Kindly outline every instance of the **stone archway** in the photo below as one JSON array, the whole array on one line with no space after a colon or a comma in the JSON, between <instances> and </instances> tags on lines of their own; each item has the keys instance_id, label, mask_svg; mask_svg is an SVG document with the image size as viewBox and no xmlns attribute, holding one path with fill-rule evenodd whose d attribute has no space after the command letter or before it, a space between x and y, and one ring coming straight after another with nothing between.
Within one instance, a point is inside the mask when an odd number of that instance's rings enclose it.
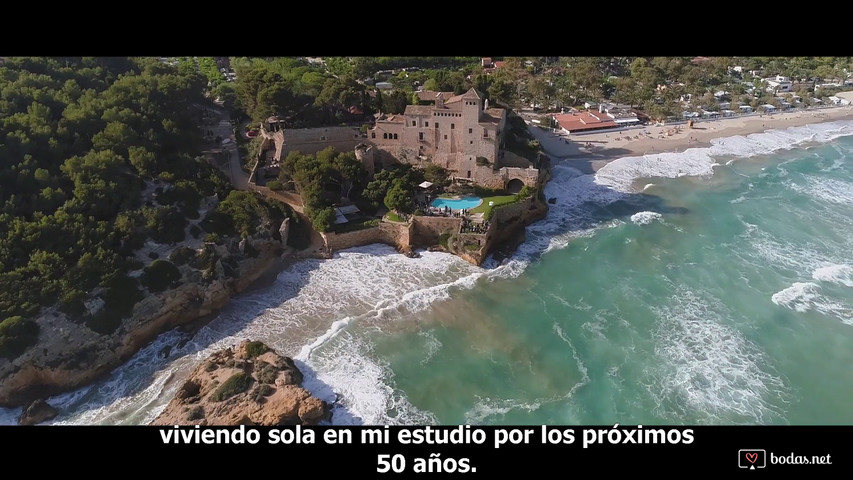
<instances>
[{"instance_id":1,"label":"stone archway","mask_svg":"<svg viewBox=\"0 0 853 480\"><path fill-rule=\"evenodd\" d=\"M512 179L507 182L506 187L506 191L512 194L519 193L524 186L523 180L517 179Z\"/></svg>"}]
</instances>

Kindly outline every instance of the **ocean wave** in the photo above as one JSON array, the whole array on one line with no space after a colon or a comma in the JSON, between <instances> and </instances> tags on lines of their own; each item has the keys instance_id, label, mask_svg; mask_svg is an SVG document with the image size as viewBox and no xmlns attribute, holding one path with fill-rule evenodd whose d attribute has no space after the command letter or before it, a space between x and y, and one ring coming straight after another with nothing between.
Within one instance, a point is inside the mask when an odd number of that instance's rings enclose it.
<instances>
[{"instance_id":1,"label":"ocean wave","mask_svg":"<svg viewBox=\"0 0 853 480\"><path fill-rule=\"evenodd\" d=\"M790 149L807 143L816 142L824 143L840 137L853 134L853 121L835 121L767 131L743 136L736 136L712 139L710 147L692 148L677 153L671 152L625 157L612 161L597 171L594 182L621 192L634 192L633 183L640 178L676 178L684 176L708 176L713 174L713 167L718 164L717 159L724 157L742 158L768 154L781 150Z\"/></svg>"},{"instance_id":2,"label":"ocean wave","mask_svg":"<svg viewBox=\"0 0 853 480\"><path fill-rule=\"evenodd\" d=\"M690 148L683 152L677 153L670 152L640 156L623 157L613 161L604 166L596 172L594 181L599 185L610 188L618 192L629 193L634 192L633 183L640 178L675 178L683 176L705 176L713 174L713 165L717 162L712 158L710 148Z\"/></svg>"},{"instance_id":3,"label":"ocean wave","mask_svg":"<svg viewBox=\"0 0 853 480\"><path fill-rule=\"evenodd\" d=\"M736 330L723 324L719 310L726 308L717 302L711 303L688 290L680 289L669 306L653 309L659 320L655 353L662 361L662 366L655 373L655 379L646 386L650 394L657 399L661 415L683 418L699 415L701 422L733 422L736 418L741 423L772 423L782 421L784 416L773 400L785 400L787 394L783 380L772 372L759 348L746 339Z\"/></svg>"},{"instance_id":4,"label":"ocean wave","mask_svg":"<svg viewBox=\"0 0 853 480\"><path fill-rule=\"evenodd\" d=\"M803 312L808 311L819 296L819 286L811 282L796 282L790 286L773 294L770 299L774 304L786 307L799 312Z\"/></svg>"},{"instance_id":5,"label":"ocean wave","mask_svg":"<svg viewBox=\"0 0 853 480\"><path fill-rule=\"evenodd\" d=\"M791 286L773 294L770 299L774 304L788 308L794 311L802 313L810 311L814 311L839 320L844 324L853 325L853 308L827 297L823 294L819 285L811 282L795 282Z\"/></svg>"},{"instance_id":6,"label":"ocean wave","mask_svg":"<svg viewBox=\"0 0 853 480\"><path fill-rule=\"evenodd\" d=\"M647 211L643 211L635 214L630 217L631 221L638 225L646 225L651 223L656 220L661 220L662 216L660 213Z\"/></svg>"},{"instance_id":7,"label":"ocean wave","mask_svg":"<svg viewBox=\"0 0 853 480\"><path fill-rule=\"evenodd\" d=\"M386 425L427 424L436 424L437 420L433 414L419 409L410 403L404 394L394 386L393 373L389 366L373 356L370 345L346 332L335 337L335 341L325 344L323 348L313 354L309 362L301 362L300 367L304 374L303 387L319 397L335 405L332 416L332 423L337 425L354 424L382 424Z\"/></svg>"},{"instance_id":8,"label":"ocean wave","mask_svg":"<svg viewBox=\"0 0 853 480\"><path fill-rule=\"evenodd\" d=\"M790 189L796 192L824 202L846 205L853 205L853 184L839 179L823 178L809 175L805 175L805 185L792 182L786 184Z\"/></svg>"},{"instance_id":9,"label":"ocean wave","mask_svg":"<svg viewBox=\"0 0 853 480\"><path fill-rule=\"evenodd\" d=\"M849 287L853 287L853 267L845 264L834 264L826 266L813 270L812 277L816 280L840 284Z\"/></svg>"}]
</instances>

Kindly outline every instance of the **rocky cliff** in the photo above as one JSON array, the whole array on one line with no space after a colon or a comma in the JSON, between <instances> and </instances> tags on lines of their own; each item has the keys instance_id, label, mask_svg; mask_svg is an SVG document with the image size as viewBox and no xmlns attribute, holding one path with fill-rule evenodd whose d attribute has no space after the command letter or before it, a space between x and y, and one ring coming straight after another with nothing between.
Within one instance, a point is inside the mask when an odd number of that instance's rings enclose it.
<instances>
[{"instance_id":1,"label":"rocky cliff","mask_svg":"<svg viewBox=\"0 0 853 480\"><path fill-rule=\"evenodd\" d=\"M193 371L163 412L153 421L152 425L311 425L329 417L329 406L300 386L303 378L302 374L289 357L282 357L261 342L244 341L237 346L215 352Z\"/></svg>"},{"instance_id":2,"label":"rocky cliff","mask_svg":"<svg viewBox=\"0 0 853 480\"><path fill-rule=\"evenodd\" d=\"M135 305L131 316L122 320L117 329L111 333L99 334L78 320L74 321L55 309L46 309L37 320L40 328L39 342L15 360L0 359L0 406L8 407L23 405L35 400L80 387L104 375L125 361L160 334L172 328L188 323L222 308L235 293L245 290L249 285L280 262L286 237L282 241L273 238L269 231L244 240L234 239L219 245L204 242L197 250L182 246L175 247L169 257L179 268L181 275L180 285L159 293L149 292L144 299Z\"/></svg>"}]
</instances>

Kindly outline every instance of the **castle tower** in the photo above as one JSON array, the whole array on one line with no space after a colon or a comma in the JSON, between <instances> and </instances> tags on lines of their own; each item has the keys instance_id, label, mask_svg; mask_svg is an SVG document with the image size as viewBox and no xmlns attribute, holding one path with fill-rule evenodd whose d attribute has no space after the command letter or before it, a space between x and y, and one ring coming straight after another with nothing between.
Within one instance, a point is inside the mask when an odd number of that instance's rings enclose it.
<instances>
[{"instance_id":1,"label":"castle tower","mask_svg":"<svg viewBox=\"0 0 853 480\"><path fill-rule=\"evenodd\" d=\"M462 95L463 107L463 118L466 128L476 126L479 122L480 117L483 110L482 105L482 97L473 87L469 91Z\"/></svg>"},{"instance_id":2,"label":"castle tower","mask_svg":"<svg viewBox=\"0 0 853 480\"><path fill-rule=\"evenodd\" d=\"M482 140L482 129L479 124L482 112L482 96L473 88L461 96L462 103L463 127L462 135L463 137L463 149L467 156L476 156L476 147Z\"/></svg>"}]
</instances>

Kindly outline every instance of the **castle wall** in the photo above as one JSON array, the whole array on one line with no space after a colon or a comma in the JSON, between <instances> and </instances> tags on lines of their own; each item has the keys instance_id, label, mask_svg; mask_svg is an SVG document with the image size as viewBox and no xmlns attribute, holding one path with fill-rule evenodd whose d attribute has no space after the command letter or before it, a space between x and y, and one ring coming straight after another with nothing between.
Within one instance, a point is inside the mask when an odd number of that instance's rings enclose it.
<instances>
[{"instance_id":1,"label":"castle wall","mask_svg":"<svg viewBox=\"0 0 853 480\"><path fill-rule=\"evenodd\" d=\"M458 234L462 222L461 218L449 217L440 217L414 216L412 222L411 245L425 247L436 245L439 243L439 236L446 232L454 234Z\"/></svg>"},{"instance_id":2,"label":"castle wall","mask_svg":"<svg viewBox=\"0 0 853 480\"><path fill-rule=\"evenodd\" d=\"M333 251L337 251L349 248L377 243L381 243L393 245L402 250L408 249L410 234L409 236L410 225L403 223L383 222L378 226L345 233L320 233L327 247Z\"/></svg>"},{"instance_id":3,"label":"castle wall","mask_svg":"<svg viewBox=\"0 0 853 480\"><path fill-rule=\"evenodd\" d=\"M292 151L298 150L303 153L314 154L330 146L334 147L338 152L346 152L353 151L356 145L364 142L367 136L361 133L360 129L356 127L318 127L320 128L296 129L287 129L283 131L282 145L278 152L278 158L284 158Z\"/></svg>"}]
</instances>

